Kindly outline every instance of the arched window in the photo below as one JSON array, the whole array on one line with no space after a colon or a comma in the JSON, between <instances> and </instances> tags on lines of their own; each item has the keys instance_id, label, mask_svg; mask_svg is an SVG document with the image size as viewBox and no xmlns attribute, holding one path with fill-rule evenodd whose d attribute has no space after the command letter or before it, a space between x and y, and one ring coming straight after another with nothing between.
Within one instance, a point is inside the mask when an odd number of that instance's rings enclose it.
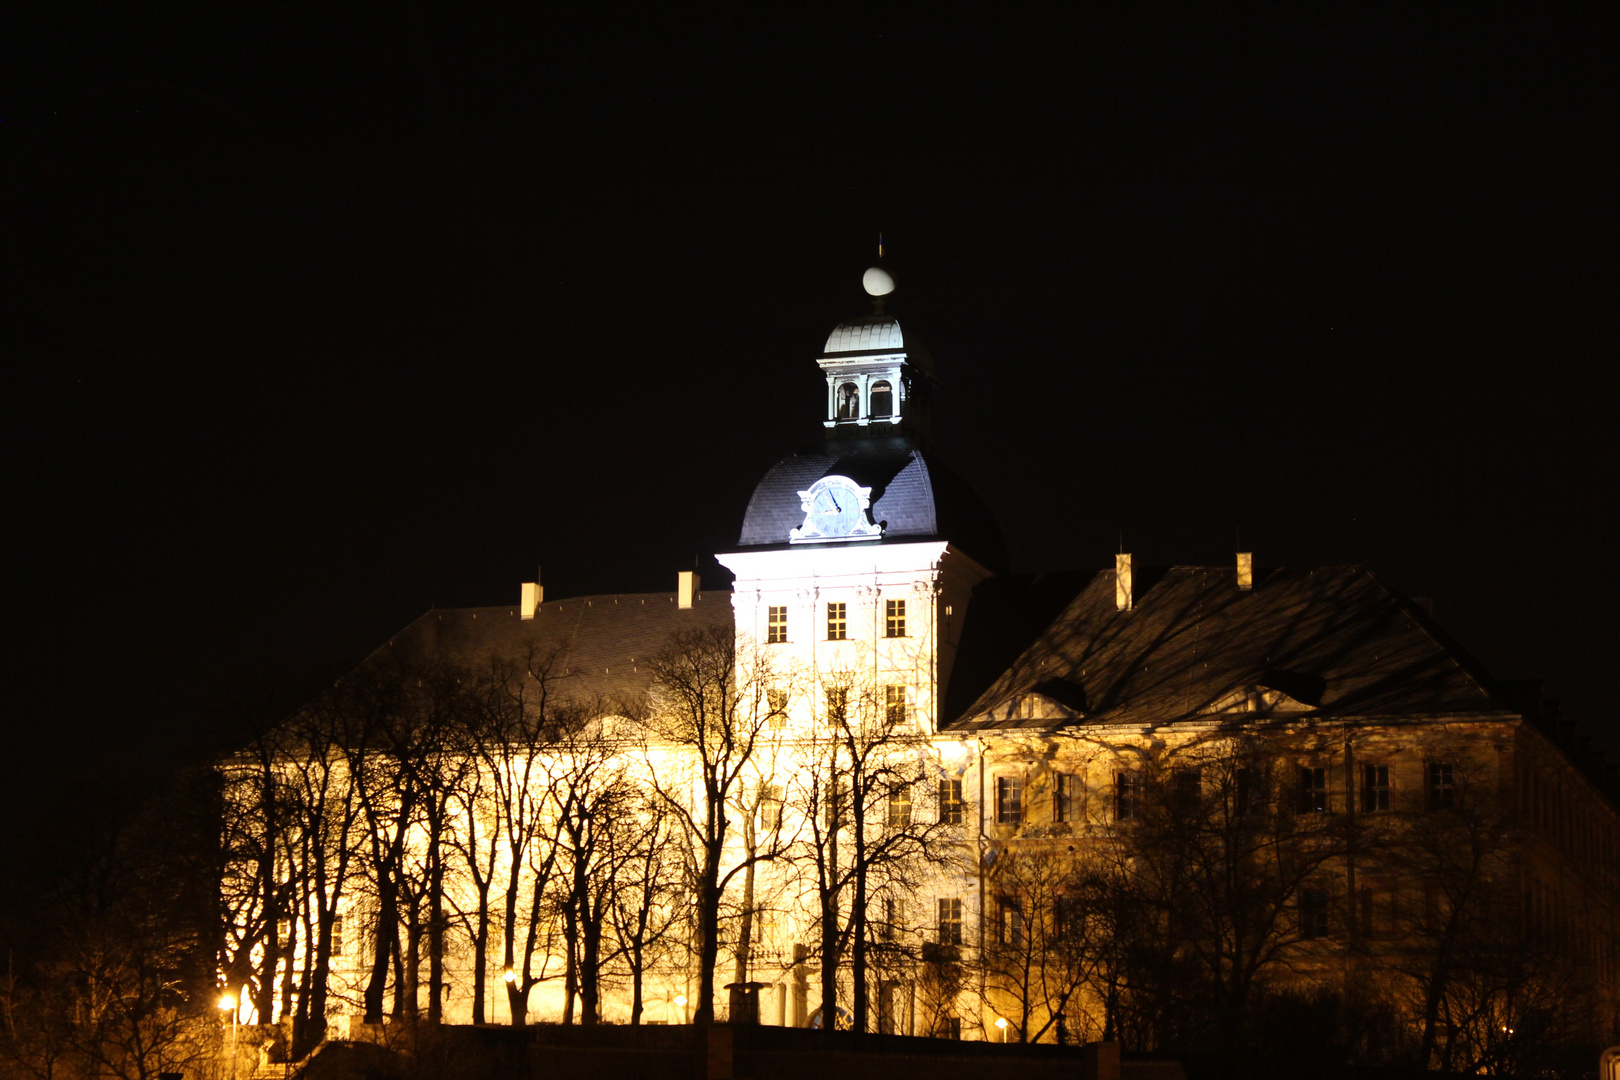
<instances>
[{"instance_id":1,"label":"arched window","mask_svg":"<svg viewBox=\"0 0 1620 1080\"><path fill-rule=\"evenodd\" d=\"M837 397L837 419L857 419L859 415L859 392L856 383L845 383L838 386Z\"/></svg>"},{"instance_id":2,"label":"arched window","mask_svg":"<svg viewBox=\"0 0 1620 1080\"><path fill-rule=\"evenodd\" d=\"M887 418L893 415L893 395L890 383L886 381L879 381L871 385L869 405L869 415L874 418Z\"/></svg>"}]
</instances>

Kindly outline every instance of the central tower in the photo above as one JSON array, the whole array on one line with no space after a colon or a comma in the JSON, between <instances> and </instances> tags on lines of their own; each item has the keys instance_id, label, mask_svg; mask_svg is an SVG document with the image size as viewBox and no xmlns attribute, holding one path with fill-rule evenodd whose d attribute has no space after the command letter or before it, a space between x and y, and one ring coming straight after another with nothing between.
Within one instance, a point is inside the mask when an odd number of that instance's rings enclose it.
<instances>
[{"instance_id":1,"label":"central tower","mask_svg":"<svg viewBox=\"0 0 1620 1080\"><path fill-rule=\"evenodd\" d=\"M764 650L772 668L797 687L785 710L790 723L804 723L839 703L829 699L855 675L886 708L900 711L922 731L935 732L944 719L939 713L969 599L976 584L1006 568L1005 549L991 514L967 485L924 448L936 378L931 356L888 309L896 284L887 270L873 266L862 279L873 310L835 326L817 363L825 378L824 437L817 445L780 459L754 489L736 550L716 556L736 577L732 599L739 645Z\"/></svg>"}]
</instances>

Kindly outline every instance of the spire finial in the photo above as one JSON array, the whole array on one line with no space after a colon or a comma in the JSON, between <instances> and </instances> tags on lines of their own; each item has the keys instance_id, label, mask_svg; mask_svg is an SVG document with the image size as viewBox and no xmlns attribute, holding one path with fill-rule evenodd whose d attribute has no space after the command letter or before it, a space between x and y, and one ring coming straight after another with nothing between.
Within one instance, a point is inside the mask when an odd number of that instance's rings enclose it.
<instances>
[{"instance_id":1,"label":"spire finial","mask_svg":"<svg viewBox=\"0 0 1620 1080\"><path fill-rule=\"evenodd\" d=\"M883 234L880 232L878 240L878 257L880 261L884 256Z\"/></svg>"}]
</instances>

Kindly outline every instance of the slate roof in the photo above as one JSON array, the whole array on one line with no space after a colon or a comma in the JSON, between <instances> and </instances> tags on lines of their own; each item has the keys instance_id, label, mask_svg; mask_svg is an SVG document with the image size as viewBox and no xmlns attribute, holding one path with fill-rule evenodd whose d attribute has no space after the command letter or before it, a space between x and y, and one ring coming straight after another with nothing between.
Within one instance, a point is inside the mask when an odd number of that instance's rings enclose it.
<instances>
[{"instance_id":1,"label":"slate roof","mask_svg":"<svg viewBox=\"0 0 1620 1080\"><path fill-rule=\"evenodd\" d=\"M480 667L493 657L517 662L553 660L552 672L564 675L558 687L565 696L580 700L628 701L644 694L652 681L645 661L667 648L678 633L716 628L732 629L733 619L730 590L706 590L697 594L690 609L679 609L675 593L626 594L577 597L542 604L532 620L520 620L516 606L430 610L400 631L383 649L410 650L469 667Z\"/></svg>"},{"instance_id":2,"label":"slate roof","mask_svg":"<svg viewBox=\"0 0 1620 1080\"><path fill-rule=\"evenodd\" d=\"M757 485L746 512L739 542L740 547L786 546L790 530L802 524L804 515L798 493L826 475L842 475L872 489L871 519L885 525L883 539L858 543L946 539L992 571L1005 572L1008 563L1004 541L987 508L967 484L907 436L833 439L778 461Z\"/></svg>"},{"instance_id":3,"label":"slate roof","mask_svg":"<svg viewBox=\"0 0 1620 1080\"><path fill-rule=\"evenodd\" d=\"M1156 724L1242 713L1252 692L1265 694L1260 710L1304 717L1381 717L1510 712L1488 675L1412 602L1391 590L1363 567L1257 571L1253 591L1237 590L1235 568L1178 567L1160 571L1136 570L1137 600L1132 611L1117 611L1113 570L1081 580L1062 575L988 581L970 603L957 666L945 699L946 728L961 730L1053 726L1051 719L1023 719L1019 702L1025 695L1041 694L1091 723Z\"/></svg>"}]
</instances>

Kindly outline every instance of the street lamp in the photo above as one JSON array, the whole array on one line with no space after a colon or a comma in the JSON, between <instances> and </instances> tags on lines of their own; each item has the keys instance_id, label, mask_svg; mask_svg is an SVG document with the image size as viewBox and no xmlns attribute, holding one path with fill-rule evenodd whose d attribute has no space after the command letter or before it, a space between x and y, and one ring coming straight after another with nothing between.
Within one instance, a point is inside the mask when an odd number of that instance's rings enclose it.
<instances>
[{"instance_id":1,"label":"street lamp","mask_svg":"<svg viewBox=\"0 0 1620 1080\"><path fill-rule=\"evenodd\" d=\"M674 1004L680 1012L681 1019L681 1023L686 1023L685 1007L687 1004L687 999L684 995L678 994L673 1000Z\"/></svg>"},{"instance_id":2,"label":"street lamp","mask_svg":"<svg viewBox=\"0 0 1620 1080\"><path fill-rule=\"evenodd\" d=\"M997 1017L994 1023L997 1028L1001 1031L1004 1045L1007 1041L1009 1024L1006 1018L1002 1017Z\"/></svg>"},{"instance_id":3,"label":"street lamp","mask_svg":"<svg viewBox=\"0 0 1620 1080\"><path fill-rule=\"evenodd\" d=\"M230 1046L231 1068L231 1080L236 1080L238 1002L236 997L228 992L219 997L218 1007L223 1010L229 1010L231 1014L231 1042Z\"/></svg>"}]
</instances>

